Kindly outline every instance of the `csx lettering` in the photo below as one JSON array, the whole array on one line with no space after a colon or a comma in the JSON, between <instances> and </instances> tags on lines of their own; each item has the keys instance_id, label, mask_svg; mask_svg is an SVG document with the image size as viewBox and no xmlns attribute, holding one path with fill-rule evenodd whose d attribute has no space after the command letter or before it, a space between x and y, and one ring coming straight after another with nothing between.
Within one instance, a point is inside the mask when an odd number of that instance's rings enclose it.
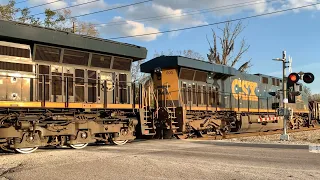
<instances>
[{"instance_id":1,"label":"csx lettering","mask_svg":"<svg viewBox=\"0 0 320 180\"><path fill-rule=\"evenodd\" d=\"M238 98L243 100L258 101L258 98L255 92L256 89L258 85L256 82L253 82L244 80L235 79L232 83L232 91L234 98L238 99Z\"/></svg>"},{"instance_id":2,"label":"csx lettering","mask_svg":"<svg viewBox=\"0 0 320 180\"><path fill-rule=\"evenodd\" d=\"M173 71L166 71L166 74L174 74Z\"/></svg>"}]
</instances>

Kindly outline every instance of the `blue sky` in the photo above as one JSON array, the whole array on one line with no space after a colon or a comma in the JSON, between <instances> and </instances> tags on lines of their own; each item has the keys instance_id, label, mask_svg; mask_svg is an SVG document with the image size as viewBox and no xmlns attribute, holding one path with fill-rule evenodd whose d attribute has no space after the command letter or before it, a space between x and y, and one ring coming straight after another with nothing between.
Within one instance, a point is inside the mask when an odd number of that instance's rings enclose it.
<instances>
[{"instance_id":1,"label":"blue sky","mask_svg":"<svg viewBox=\"0 0 320 180\"><path fill-rule=\"evenodd\" d=\"M281 0L277 1L261 0L259 1L249 0L155 0L152 2L146 3L127 8L120 9L81 17L80 19L98 24L112 22L117 24L110 24L106 26L98 25L101 38L109 38L132 35L156 32L212 23L242 17L310 4L318 2L317 0ZM293 57L293 71L307 71L315 74L315 80L313 84L308 85L312 90L313 93L320 93L320 72L318 69L320 66L320 40L319 32L320 26L320 6L288 12L270 16L255 18L243 21L247 26L239 38L245 38L250 47L249 51L242 57L242 62L251 58L252 66L249 73L261 73L280 77L282 75L280 62L272 61L273 58L277 58L282 56L282 50L287 50L287 55ZM122 39L116 41L131 43L146 47L148 50L148 59L152 58L155 51L160 52L169 50L185 50L190 49L200 53L205 57L208 52L209 46L205 36L212 40L212 33L211 28L217 30L216 26L206 27L173 33ZM143 1L144 0L99 0L99 1L75 8L72 8L73 15L78 15L114 7L126 4ZM56 9L93 0L63 0L49 5L31 9L32 13L43 12L44 8ZM200 14L195 14L191 16L180 16L189 11L195 11L203 9L213 8L246 2L250 2L250 5L223 10ZM29 7L47 2L57 1L55 0L29 0L28 2L18 4L17 7ZM137 21L137 19L159 16L168 16L168 15L177 17L158 20L148 21ZM0 3L5 3L9 0L0 0ZM237 41L236 47L241 42Z\"/></svg>"}]
</instances>

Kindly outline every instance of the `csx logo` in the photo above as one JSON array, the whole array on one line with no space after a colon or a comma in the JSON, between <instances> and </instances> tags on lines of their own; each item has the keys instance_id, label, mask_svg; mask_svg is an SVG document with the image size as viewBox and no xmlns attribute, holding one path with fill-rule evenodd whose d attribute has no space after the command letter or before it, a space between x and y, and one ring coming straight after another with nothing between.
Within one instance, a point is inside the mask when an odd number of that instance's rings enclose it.
<instances>
[{"instance_id":1,"label":"csx logo","mask_svg":"<svg viewBox=\"0 0 320 180\"><path fill-rule=\"evenodd\" d=\"M166 71L166 74L174 74L174 72L172 71Z\"/></svg>"},{"instance_id":2,"label":"csx logo","mask_svg":"<svg viewBox=\"0 0 320 180\"><path fill-rule=\"evenodd\" d=\"M238 99L238 98L243 100L258 101L258 96L257 98L256 92L255 92L258 85L256 82L253 82L244 80L234 79L232 83L232 91L234 98Z\"/></svg>"}]
</instances>

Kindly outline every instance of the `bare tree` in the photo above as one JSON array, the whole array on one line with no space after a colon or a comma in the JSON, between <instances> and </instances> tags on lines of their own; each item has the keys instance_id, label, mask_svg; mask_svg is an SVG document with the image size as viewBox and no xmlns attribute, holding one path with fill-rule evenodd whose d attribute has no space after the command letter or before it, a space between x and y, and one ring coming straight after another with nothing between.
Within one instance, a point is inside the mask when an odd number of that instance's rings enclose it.
<instances>
[{"instance_id":1,"label":"bare tree","mask_svg":"<svg viewBox=\"0 0 320 180\"><path fill-rule=\"evenodd\" d=\"M216 31L212 29L213 35L213 47L211 44L208 38L207 39L210 46L209 52L211 52L207 55L208 61L217 64L227 65L231 67L233 67L239 62L242 57L243 54L247 52L250 46L246 44L246 42L244 38L241 40L240 45L239 51L235 54L234 55L235 43L236 41L241 32L243 32L244 28L241 21L239 21L235 26L230 22L225 23L225 27L223 29L218 27L218 29L223 33L222 37L218 37L218 38L220 42L221 48L218 48L217 39L217 35ZM251 58L250 60L241 65L238 70L242 72L244 72L251 66L250 64ZM221 52L218 51L220 50Z\"/></svg>"},{"instance_id":2,"label":"bare tree","mask_svg":"<svg viewBox=\"0 0 320 180\"><path fill-rule=\"evenodd\" d=\"M304 86L304 91L308 97L308 100L311 101L319 101L320 103L320 94L319 93L315 94L312 94L311 89L308 87Z\"/></svg>"},{"instance_id":3,"label":"bare tree","mask_svg":"<svg viewBox=\"0 0 320 180\"><path fill-rule=\"evenodd\" d=\"M304 90L304 94L305 92L307 96L309 101L316 101L320 102L320 94L319 93L313 94L312 93L311 89L308 87L304 86L303 88Z\"/></svg>"},{"instance_id":4,"label":"bare tree","mask_svg":"<svg viewBox=\"0 0 320 180\"><path fill-rule=\"evenodd\" d=\"M172 56L182 56L194 59L203 60L204 60L204 57L199 53L195 51L190 49L181 51L182 50L174 51L170 49L169 49L167 53L163 52L159 53L157 51L154 53L154 57L158 57L163 55Z\"/></svg>"},{"instance_id":5,"label":"bare tree","mask_svg":"<svg viewBox=\"0 0 320 180\"><path fill-rule=\"evenodd\" d=\"M312 101L316 101L320 102L320 94L314 94L310 96L309 96L308 100Z\"/></svg>"},{"instance_id":6,"label":"bare tree","mask_svg":"<svg viewBox=\"0 0 320 180\"><path fill-rule=\"evenodd\" d=\"M304 85L303 89L306 94L308 98L308 99L312 99L312 93L310 88L305 86Z\"/></svg>"},{"instance_id":7,"label":"bare tree","mask_svg":"<svg viewBox=\"0 0 320 180\"><path fill-rule=\"evenodd\" d=\"M30 9L26 8L21 9L15 7L16 0L11 0L5 5L0 5L0 20L15 21L35 25L56 29L64 31L73 32L79 34L97 37L99 34L97 28L93 24L86 22L80 21L77 19L72 17L72 13L70 9L66 9L59 11L54 11L50 9L45 9L45 16L43 20L30 14ZM73 29L73 23L76 26Z\"/></svg>"},{"instance_id":8,"label":"bare tree","mask_svg":"<svg viewBox=\"0 0 320 180\"><path fill-rule=\"evenodd\" d=\"M72 32L78 34L96 37L100 36L99 35L99 33L97 29L92 23L80 21L72 16L72 13L70 9L65 9L61 11L53 11L49 9L46 9L45 13L46 17L44 21L45 28L46 27L48 27L65 31Z\"/></svg>"},{"instance_id":9,"label":"bare tree","mask_svg":"<svg viewBox=\"0 0 320 180\"><path fill-rule=\"evenodd\" d=\"M140 60L132 63L131 72L132 81L135 82L139 82L143 79L144 75L140 72L140 66L143 62L143 60Z\"/></svg>"},{"instance_id":10,"label":"bare tree","mask_svg":"<svg viewBox=\"0 0 320 180\"><path fill-rule=\"evenodd\" d=\"M5 20L9 21L10 20L14 20L15 18L16 13L20 12L19 11L16 7L15 9L15 4L16 4L15 0L11 0L7 3L9 4L4 5L0 5L0 18L1 20Z\"/></svg>"},{"instance_id":11,"label":"bare tree","mask_svg":"<svg viewBox=\"0 0 320 180\"><path fill-rule=\"evenodd\" d=\"M77 22L75 29L75 32L74 33L90 36L98 37L99 35L99 33L97 29L94 25L94 24L86 22Z\"/></svg>"},{"instance_id":12,"label":"bare tree","mask_svg":"<svg viewBox=\"0 0 320 180\"><path fill-rule=\"evenodd\" d=\"M35 25L41 26L39 25L41 25L41 21L39 17L36 17L32 15L30 15L31 11L27 8L23 8L25 9L18 9L18 12L20 12L21 16L17 18L17 21L24 23Z\"/></svg>"}]
</instances>

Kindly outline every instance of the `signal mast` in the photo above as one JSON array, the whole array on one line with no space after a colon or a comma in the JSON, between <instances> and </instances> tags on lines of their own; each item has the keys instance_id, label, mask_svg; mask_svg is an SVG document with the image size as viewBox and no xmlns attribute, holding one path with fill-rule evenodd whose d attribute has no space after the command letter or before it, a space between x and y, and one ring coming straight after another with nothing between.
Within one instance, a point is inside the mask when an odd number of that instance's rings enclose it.
<instances>
[{"instance_id":1,"label":"signal mast","mask_svg":"<svg viewBox=\"0 0 320 180\"><path fill-rule=\"evenodd\" d=\"M277 58L272 60L281 61L282 61L283 65L283 78L282 82L283 102L283 108L279 109L278 110L278 115L283 115L284 119L283 126L283 133L280 137L280 141L281 140L289 141L289 136L287 133L287 122L289 118L290 112L289 114L289 109L287 109L287 103L295 103L295 96L299 96L301 93L299 92L303 89L299 88L297 88L298 84L297 84L300 79L302 79L305 83L309 84L313 82L314 80L314 76L311 72L306 72L306 73L301 71L298 73L292 72L292 59L290 56L288 61L286 59L286 51L283 51L283 55L282 58ZM290 73L288 77L286 77L286 68L288 67ZM270 95L274 96L278 93L274 92L269 92ZM287 62L290 66L286 66Z\"/></svg>"}]
</instances>

